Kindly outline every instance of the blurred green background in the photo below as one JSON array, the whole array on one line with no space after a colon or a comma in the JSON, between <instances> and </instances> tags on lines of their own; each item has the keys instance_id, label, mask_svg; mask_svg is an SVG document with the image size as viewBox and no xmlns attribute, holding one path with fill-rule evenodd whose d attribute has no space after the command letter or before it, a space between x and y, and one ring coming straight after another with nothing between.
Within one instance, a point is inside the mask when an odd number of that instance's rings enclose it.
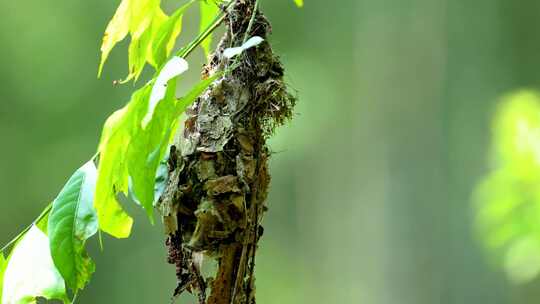
<instances>
[{"instance_id":1,"label":"blurred green background","mask_svg":"<svg viewBox=\"0 0 540 304\"><path fill-rule=\"evenodd\" d=\"M299 101L294 122L280 129L270 143L275 152L271 165L273 180L257 269L258 302L263 304L314 303L418 304L451 303L536 303L540 298L540 279L521 284L512 283L482 244L475 229L475 209L471 201L476 185L488 174L492 119L500 97L519 88L540 88L540 0L351 0L335 1L307 0L304 9L296 9L292 0L262 0L262 6L273 24L272 44L287 68L287 80L298 93ZM86 1L2 0L0 4L0 183L0 244L6 243L22 229L54 198L72 172L94 154L104 119L127 101L134 85L112 86L113 80L125 77L127 70L126 41L112 53L101 80L96 78L101 36L119 1L105 0ZM105 236L105 252L98 251L95 241L90 242L91 255L96 259L97 271L88 288L81 294L79 303L167 303L175 284L174 268L167 264L161 225L151 226L140 209L129 208L137 217L132 239L117 241ZM200 50L189 59L193 73L182 80L183 89L194 83L204 59ZM194 8L186 19L180 45L196 34L199 20ZM180 1L166 0L165 7L176 7Z\"/></svg>"}]
</instances>

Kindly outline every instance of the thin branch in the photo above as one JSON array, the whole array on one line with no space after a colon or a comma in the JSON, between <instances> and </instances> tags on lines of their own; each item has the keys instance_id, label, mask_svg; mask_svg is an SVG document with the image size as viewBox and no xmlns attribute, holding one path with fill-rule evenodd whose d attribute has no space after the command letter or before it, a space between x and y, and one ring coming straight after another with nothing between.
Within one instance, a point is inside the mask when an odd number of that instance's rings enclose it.
<instances>
[{"instance_id":1,"label":"thin branch","mask_svg":"<svg viewBox=\"0 0 540 304\"><path fill-rule=\"evenodd\" d=\"M211 24L192 41L188 46L183 48L175 54L180 57L185 58L211 34L212 34L215 29L223 22L227 14L228 9L234 5L237 0L230 2L224 9L220 14L218 14Z\"/></svg>"},{"instance_id":2,"label":"thin branch","mask_svg":"<svg viewBox=\"0 0 540 304\"><path fill-rule=\"evenodd\" d=\"M30 230L32 226L36 224L49 214L52 209L52 203L50 203L34 221L21 232L13 239L8 243L0 249L0 252L3 252L21 239L24 234Z\"/></svg>"},{"instance_id":3,"label":"thin branch","mask_svg":"<svg viewBox=\"0 0 540 304\"><path fill-rule=\"evenodd\" d=\"M253 7L253 11L247 28L245 33L244 34L243 45L248 40L253 24L258 10L258 6L259 0L256 0Z\"/></svg>"}]
</instances>

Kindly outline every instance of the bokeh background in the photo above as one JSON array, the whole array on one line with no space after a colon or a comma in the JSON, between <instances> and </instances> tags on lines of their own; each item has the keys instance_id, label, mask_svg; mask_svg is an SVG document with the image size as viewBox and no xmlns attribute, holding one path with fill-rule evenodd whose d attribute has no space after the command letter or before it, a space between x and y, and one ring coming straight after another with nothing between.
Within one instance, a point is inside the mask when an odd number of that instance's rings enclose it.
<instances>
[{"instance_id":1,"label":"bokeh background","mask_svg":"<svg viewBox=\"0 0 540 304\"><path fill-rule=\"evenodd\" d=\"M418 304L453 303L537 303L540 299L540 283L537 279L520 284L512 282L476 233L473 194L478 183L489 173L492 119L501 96L522 88L540 88L540 0L346 0L338 1L306 0L304 9L296 9L292 0L262 0L262 6L273 24L272 42L287 68L287 80L300 97L294 121L279 130L271 142L274 153L271 166L273 178L265 231L257 261L258 302L263 304L314 303ZM108 115L122 106L137 85L112 86L113 81L127 75L127 42L114 50L101 79L96 79L101 36L119 1L103 0L85 1L1 0L0 9L0 244L6 243L22 229L54 198L70 174L94 154L102 125ZM88 288L80 296L79 303L167 303L175 285L174 268L167 264L161 225L151 226L140 209L128 209L137 217L132 239L118 241L105 236L103 253L92 240L89 248L98 268ZM186 18L180 45L195 36L198 26L197 9L192 9ZM200 50L189 59L193 72L182 80L182 89L193 83L204 60ZM185 1L167 0L165 6L171 8ZM182 298L183 303L191 303L191 298Z\"/></svg>"}]
</instances>

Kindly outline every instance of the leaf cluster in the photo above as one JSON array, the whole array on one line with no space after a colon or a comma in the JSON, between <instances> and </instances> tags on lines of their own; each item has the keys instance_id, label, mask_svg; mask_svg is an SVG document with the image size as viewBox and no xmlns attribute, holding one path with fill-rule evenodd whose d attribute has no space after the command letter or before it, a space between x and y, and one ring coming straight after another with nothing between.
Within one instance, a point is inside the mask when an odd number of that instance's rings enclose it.
<instances>
[{"instance_id":1,"label":"leaf cluster","mask_svg":"<svg viewBox=\"0 0 540 304\"><path fill-rule=\"evenodd\" d=\"M133 220L118 201L120 195L128 196L143 208L152 222L154 206L164 188L168 147L180 123L181 114L224 72L219 72L197 83L180 98L176 97L177 77L188 69L188 63L184 58L199 44L207 56L210 51L212 33L224 18L224 11L237 0L224 1L210 0L191 0L168 15L162 10L160 0L122 0L105 31L101 48L102 55L98 71L100 76L105 63L114 46L129 35L131 39L128 52L129 70L124 82L138 79L147 64L154 68L155 73L152 79L134 92L125 106L112 114L105 122L96 154L87 162L75 171L57 196L38 217L33 223L0 251L0 304L36 303L37 298L56 299L68 304L74 301L79 291L87 285L95 269L95 264L85 251L86 242L101 231L117 238L125 238L130 236ZM199 5L200 15L200 33L192 42L173 55L173 49L182 29L182 19L185 13L196 1ZM225 50L231 54L231 58L260 43L260 38L254 37L241 46ZM299 0L294 0L300 6L304 3Z\"/></svg>"},{"instance_id":2,"label":"leaf cluster","mask_svg":"<svg viewBox=\"0 0 540 304\"><path fill-rule=\"evenodd\" d=\"M153 78L133 93L128 103L109 117L105 123L96 155L74 173L55 199L36 221L1 251L13 248L7 257L0 253L0 304L23 303L34 303L38 297L60 300L70 304L69 289L73 298L87 284L96 267L84 248L86 241L101 230L117 238L129 237L133 221L117 201L120 194L128 195L144 208L152 221L153 206L161 189L155 185L159 166L165 166L164 158L171 138L177 128L181 114L221 73L200 81L180 99L176 97L177 77L188 69L188 64L183 58L170 55L181 31L183 14L196 0L191 0L169 16L162 11L159 0L123 0L105 31L102 46L102 57L99 69L99 75L108 56L116 44L130 34L131 38L129 50L129 72L125 81L138 78L147 62L157 71ZM216 14L220 14L217 3L200 2L201 16L201 32L207 30L217 18ZM205 34L206 43L204 49L208 52L210 32Z\"/></svg>"},{"instance_id":3,"label":"leaf cluster","mask_svg":"<svg viewBox=\"0 0 540 304\"><path fill-rule=\"evenodd\" d=\"M476 211L476 223L479 235L485 244L495 255L497 262L502 264L510 279L515 282L520 283L530 281L540 273L540 199L540 169L540 95L533 91L520 91L504 97L497 111L493 124L492 170L477 187L475 194Z\"/></svg>"}]
</instances>

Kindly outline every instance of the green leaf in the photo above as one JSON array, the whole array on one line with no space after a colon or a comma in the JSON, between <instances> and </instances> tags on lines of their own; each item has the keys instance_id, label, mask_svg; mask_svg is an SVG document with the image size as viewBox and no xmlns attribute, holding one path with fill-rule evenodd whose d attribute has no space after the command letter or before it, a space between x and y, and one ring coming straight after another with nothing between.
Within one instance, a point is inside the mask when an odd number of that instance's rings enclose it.
<instances>
[{"instance_id":1,"label":"green leaf","mask_svg":"<svg viewBox=\"0 0 540 304\"><path fill-rule=\"evenodd\" d=\"M183 15L187 9L195 0L191 0L191 1L179 8L168 20L161 24L161 25L155 33L152 42L152 56L150 62L157 68L161 67L165 62L169 56L182 29L182 19Z\"/></svg>"},{"instance_id":2,"label":"green leaf","mask_svg":"<svg viewBox=\"0 0 540 304\"><path fill-rule=\"evenodd\" d=\"M133 192L133 195L146 211L151 221L153 221L153 216L154 191L156 172L160 161L164 156L168 144L169 134L174 127L173 123L178 117L175 113L174 109L175 103L176 77L168 81L165 97L158 102L155 109L155 119L151 119L143 130L143 127L133 134L133 139L130 144L127 151L127 160L129 176Z\"/></svg>"},{"instance_id":3,"label":"green leaf","mask_svg":"<svg viewBox=\"0 0 540 304\"><path fill-rule=\"evenodd\" d=\"M148 105L148 109L143 121L142 127L144 128L152 118L156 107L161 100L165 98L168 87L167 86L171 79L175 79L175 78L189 69L188 62L184 59L180 57L175 56L169 60L161 70L158 75L153 85Z\"/></svg>"},{"instance_id":4,"label":"green leaf","mask_svg":"<svg viewBox=\"0 0 540 304\"><path fill-rule=\"evenodd\" d=\"M178 125L178 121L180 116L188 106L192 104L202 92L207 89L210 84L222 74L217 72L214 76L200 82L191 89L186 96L178 100L174 97L176 85L176 80L177 74L171 74L165 69L161 72L167 76L162 81L168 81L165 96L155 106L155 113L151 115L149 121L145 127L133 135L133 139L127 151L130 183L134 197L145 209L151 221L152 221L153 208L155 201L160 197L156 195L156 173L161 161L166 153L171 133L174 133ZM154 87L159 86L161 81L156 80ZM146 114L144 118L149 118Z\"/></svg>"},{"instance_id":5,"label":"green leaf","mask_svg":"<svg viewBox=\"0 0 540 304\"><path fill-rule=\"evenodd\" d=\"M3 253L0 252L0 303L2 303L2 295L3 285L3 281L5 270L7 266L7 261L4 256Z\"/></svg>"},{"instance_id":6,"label":"green leaf","mask_svg":"<svg viewBox=\"0 0 540 304\"><path fill-rule=\"evenodd\" d=\"M168 69L166 65L156 79L134 93L128 105L111 116L105 124L99 148L100 157L95 201L94 205L97 211L100 229L116 237L125 237L129 236L132 224L132 220L125 212L116 199L116 195L121 192L133 198L145 209L152 222L153 206L155 199L155 182L156 174L159 164L165 153L171 136L177 128L180 115L221 73L200 82L184 97L177 101L174 96L177 75L184 70L186 65L182 58L174 58L170 60L172 68Z\"/></svg>"},{"instance_id":7,"label":"green leaf","mask_svg":"<svg viewBox=\"0 0 540 304\"><path fill-rule=\"evenodd\" d=\"M113 236L119 238L125 238L129 236L133 221L131 217L125 212L117 200L116 195L121 192L128 194L128 175L126 153L133 136L141 127L141 122L147 108L150 91L152 86L147 84L133 94L131 100L126 107L116 112L109 118L105 124L99 147L100 154L94 206L98 215L99 228Z\"/></svg>"},{"instance_id":8,"label":"green leaf","mask_svg":"<svg viewBox=\"0 0 540 304\"><path fill-rule=\"evenodd\" d=\"M296 5L299 7L303 7L304 3L304 1L302 0L294 0Z\"/></svg>"},{"instance_id":9,"label":"green leaf","mask_svg":"<svg viewBox=\"0 0 540 304\"><path fill-rule=\"evenodd\" d=\"M153 203L156 207L157 202L164 192L167 184L169 171L168 166L170 147L171 146L167 146L163 159L160 161L156 172L154 190L154 199Z\"/></svg>"},{"instance_id":10,"label":"green leaf","mask_svg":"<svg viewBox=\"0 0 540 304\"><path fill-rule=\"evenodd\" d=\"M505 269L509 278L516 283L523 283L531 280L540 275L540 234L540 185L540 93L533 91L520 91L504 97L497 110L493 124L492 165L493 171L477 186L474 197L477 209L476 222L479 234L488 249L492 251Z\"/></svg>"},{"instance_id":11,"label":"green leaf","mask_svg":"<svg viewBox=\"0 0 540 304\"><path fill-rule=\"evenodd\" d=\"M84 247L86 240L95 234L98 229L97 215L93 207L93 197L96 184L97 171L93 161L89 161L74 173L53 203L53 207L49 216L48 233L53 261L69 287L75 291L84 288L95 268L94 264L88 256Z\"/></svg>"},{"instance_id":12,"label":"green leaf","mask_svg":"<svg viewBox=\"0 0 540 304\"><path fill-rule=\"evenodd\" d=\"M153 221L154 188L156 173L160 161L165 153L169 140L170 134L176 127L175 123L179 117L175 113L175 101L176 78L188 68L187 62L182 58L174 57L162 68L155 81L151 82L151 91L149 96L145 96L141 106L146 105L146 112L141 120L139 114L133 122L136 127L132 128L130 135L131 139L126 151L126 163L128 167L129 178L128 182L129 188L129 195L147 211L150 221ZM153 120L155 112L157 118Z\"/></svg>"},{"instance_id":13,"label":"green leaf","mask_svg":"<svg viewBox=\"0 0 540 304\"><path fill-rule=\"evenodd\" d=\"M204 32L211 23L212 23L219 11L219 8L217 4L211 0L200 0L200 33ZM210 53L210 49L212 40L212 33L206 39L201 42L201 46L203 49L206 57L208 57Z\"/></svg>"},{"instance_id":14,"label":"green leaf","mask_svg":"<svg viewBox=\"0 0 540 304\"><path fill-rule=\"evenodd\" d=\"M2 304L25 304L36 303L36 297L42 297L49 299L63 300L65 304L70 302L67 298L64 281L58 271L55 267L50 254L49 241L46 235L36 226L32 226L16 246L11 254L8 264L5 270L2 299Z\"/></svg>"}]
</instances>

